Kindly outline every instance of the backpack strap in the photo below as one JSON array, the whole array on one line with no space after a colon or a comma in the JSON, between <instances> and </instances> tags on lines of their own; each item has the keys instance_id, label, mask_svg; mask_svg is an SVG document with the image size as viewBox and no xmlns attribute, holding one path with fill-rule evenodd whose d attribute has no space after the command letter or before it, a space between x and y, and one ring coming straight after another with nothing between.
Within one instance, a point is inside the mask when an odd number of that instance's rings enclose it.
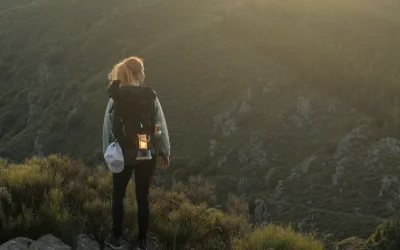
<instances>
[{"instance_id":1,"label":"backpack strap","mask_svg":"<svg viewBox=\"0 0 400 250\"><path fill-rule=\"evenodd\" d=\"M156 102L157 95L155 91L152 87L147 86L148 92L149 90L149 95L150 95L153 102L152 103L150 118L150 122L152 129L152 131L155 131L156 119L156 105L155 100Z\"/></svg>"},{"instance_id":2,"label":"backpack strap","mask_svg":"<svg viewBox=\"0 0 400 250\"><path fill-rule=\"evenodd\" d=\"M108 97L113 99L115 102L119 97L119 89L121 81L119 80L115 80L109 85L108 90Z\"/></svg>"}]
</instances>

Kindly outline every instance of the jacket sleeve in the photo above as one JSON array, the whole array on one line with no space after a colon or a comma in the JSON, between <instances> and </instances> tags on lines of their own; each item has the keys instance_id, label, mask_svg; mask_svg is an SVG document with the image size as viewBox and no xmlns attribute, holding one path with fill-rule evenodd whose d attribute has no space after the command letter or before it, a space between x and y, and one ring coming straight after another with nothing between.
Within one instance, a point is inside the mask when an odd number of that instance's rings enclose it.
<instances>
[{"instance_id":1,"label":"jacket sleeve","mask_svg":"<svg viewBox=\"0 0 400 250\"><path fill-rule=\"evenodd\" d=\"M165 117L163 112L162 107L158 98L156 98L156 120L161 123L161 135L160 142L159 155L164 156L169 156L170 154L171 148L168 129Z\"/></svg>"},{"instance_id":2,"label":"jacket sleeve","mask_svg":"<svg viewBox=\"0 0 400 250\"><path fill-rule=\"evenodd\" d=\"M102 138L103 142L103 153L104 155L107 149L107 148L111 142L111 133L113 117L113 112L109 112L113 104L113 100L111 99L110 99L107 105L105 112L103 124L103 134Z\"/></svg>"}]
</instances>

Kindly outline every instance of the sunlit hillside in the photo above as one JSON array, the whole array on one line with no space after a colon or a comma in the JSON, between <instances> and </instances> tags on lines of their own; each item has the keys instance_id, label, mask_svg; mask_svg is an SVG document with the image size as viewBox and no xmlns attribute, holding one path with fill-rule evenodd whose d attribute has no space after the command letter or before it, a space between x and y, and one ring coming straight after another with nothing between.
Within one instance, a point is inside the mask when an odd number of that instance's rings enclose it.
<instances>
[{"instance_id":1,"label":"sunlit hillside","mask_svg":"<svg viewBox=\"0 0 400 250\"><path fill-rule=\"evenodd\" d=\"M400 58L397 52L400 39L400 2L393 0L331 0L327 1L309 0L209 0L205 1L183 0L120 0L116 1L94 0L21 0L17 1L3 0L0 4L0 156L19 162L33 155L63 154L83 159L90 168L102 162L101 141L102 122L107 99L107 74L114 63L127 56L136 55L145 58L146 82L156 89L166 115L172 142L172 164L169 170L157 172L156 186L172 187L173 179L186 181L189 176L199 174L216 184L217 205L223 204L231 193L244 196L249 203L253 221L292 223L301 232L317 231L335 235L333 240L338 241L354 235L365 239L370 236L378 225L387 219L399 216L400 202L400 170L397 165L400 159L399 122Z\"/></svg>"}]
</instances>

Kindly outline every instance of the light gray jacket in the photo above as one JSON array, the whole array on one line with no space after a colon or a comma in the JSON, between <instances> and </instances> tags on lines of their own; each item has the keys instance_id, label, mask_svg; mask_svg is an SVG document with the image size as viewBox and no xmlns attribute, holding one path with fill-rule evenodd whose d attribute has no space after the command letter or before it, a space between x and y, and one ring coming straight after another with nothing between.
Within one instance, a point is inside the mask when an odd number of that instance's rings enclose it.
<instances>
[{"instance_id":1,"label":"light gray jacket","mask_svg":"<svg viewBox=\"0 0 400 250\"><path fill-rule=\"evenodd\" d=\"M156 98L156 121L161 122L161 129L162 133L160 139L159 147L159 154L156 156L169 156L171 148L169 139L169 135L165 117L160 103L158 98ZM111 133L113 117L113 112L109 112L113 104L113 100L110 98L106 109L104 118L103 127L103 154L106 152L107 148L112 141L112 137Z\"/></svg>"}]
</instances>

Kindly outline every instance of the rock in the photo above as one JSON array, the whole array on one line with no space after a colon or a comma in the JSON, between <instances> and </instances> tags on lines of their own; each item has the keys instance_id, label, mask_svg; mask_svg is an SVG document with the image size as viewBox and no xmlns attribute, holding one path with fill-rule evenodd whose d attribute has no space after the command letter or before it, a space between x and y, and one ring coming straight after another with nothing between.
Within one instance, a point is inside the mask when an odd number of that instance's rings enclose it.
<instances>
[{"instance_id":1,"label":"rock","mask_svg":"<svg viewBox=\"0 0 400 250\"><path fill-rule=\"evenodd\" d=\"M29 118L27 122L28 125L33 123L36 118L42 113L42 104L41 97L38 92L32 91L28 93L27 99L29 107Z\"/></svg>"},{"instance_id":2,"label":"rock","mask_svg":"<svg viewBox=\"0 0 400 250\"><path fill-rule=\"evenodd\" d=\"M384 158L389 158L386 156L394 156L400 158L400 141L393 138L386 137L388 138L383 138L379 140L376 144L373 145L369 151L369 154L366 160L366 164L369 165L379 162Z\"/></svg>"},{"instance_id":3,"label":"rock","mask_svg":"<svg viewBox=\"0 0 400 250\"><path fill-rule=\"evenodd\" d=\"M129 250L133 249L130 243L124 240L123 239L121 243L122 249L123 250ZM112 248L106 245L105 244L104 250L113 250ZM150 248L150 247L149 245L147 249L150 250L154 249L152 248Z\"/></svg>"},{"instance_id":4,"label":"rock","mask_svg":"<svg viewBox=\"0 0 400 250\"><path fill-rule=\"evenodd\" d=\"M271 82L267 82L262 91L263 95L264 94L271 92L274 88L274 84Z\"/></svg>"},{"instance_id":5,"label":"rock","mask_svg":"<svg viewBox=\"0 0 400 250\"><path fill-rule=\"evenodd\" d=\"M264 216L266 213L266 209L267 211L266 205L262 199L258 199L254 201L256 206L254 212L256 222L262 222L264 220Z\"/></svg>"},{"instance_id":6,"label":"rock","mask_svg":"<svg viewBox=\"0 0 400 250\"><path fill-rule=\"evenodd\" d=\"M269 184L276 182L280 175L281 175L280 171L282 170L278 167L271 167L273 168L269 168L269 169L265 177L264 177L266 185L271 185Z\"/></svg>"},{"instance_id":7,"label":"rock","mask_svg":"<svg viewBox=\"0 0 400 250\"><path fill-rule=\"evenodd\" d=\"M396 212L396 206L397 208L400 204L400 182L398 178L394 176L384 176L381 181L381 186L378 197L382 199L386 198L388 200L386 204L386 209L388 213L393 214Z\"/></svg>"},{"instance_id":8,"label":"rock","mask_svg":"<svg viewBox=\"0 0 400 250\"><path fill-rule=\"evenodd\" d=\"M76 250L99 250L101 249L99 243L94 240L87 235L83 234L79 235L78 235L76 239Z\"/></svg>"},{"instance_id":9,"label":"rock","mask_svg":"<svg viewBox=\"0 0 400 250\"><path fill-rule=\"evenodd\" d=\"M219 159L217 165L218 168L222 168L227 161L227 156L225 155Z\"/></svg>"},{"instance_id":10,"label":"rock","mask_svg":"<svg viewBox=\"0 0 400 250\"><path fill-rule=\"evenodd\" d=\"M56 237L50 234L40 237L38 240L34 241L28 238L22 237L15 238L5 243L0 246L0 250L72 250L72 248L64 243ZM89 235L81 234L77 236L75 243L76 243L76 250L101 250L100 244L93 239ZM148 250L160 250L163 248L156 238L150 238L148 245ZM123 239L121 244L123 250L131 250L132 248L131 244ZM112 249L106 246L105 245L104 250L110 250Z\"/></svg>"},{"instance_id":11,"label":"rock","mask_svg":"<svg viewBox=\"0 0 400 250\"><path fill-rule=\"evenodd\" d=\"M220 130L224 136L229 136L231 135L237 130L236 123L235 119L232 116L233 109L235 109L235 107L232 108L232 109L228 111L218 115L214 117L214 124L215 130Z\"/></svg>"},{"instance_id":12,"label":"rock","mask_svg":"<svg viewBox=\"0 0 400 250\"><path fill-rule=\"evenodd\" d=\"M351 165L351 163L349 159L348 158L345 158L341 159L336 167L335 172L336 173L332 175L332 186L337 186L343 177L343 176L345 172L346 167Z\"/></svg>"},{"instance_id":13,"label":"rock","mask_svg":"<svg viewBox=\"0 0 400 250\"><path fill-rule=\"evenodd\" d=\"M36 156L43 157L44 155L43 149L44 147L46 131L42 131L44 130L38 132L36 138L34 142L34 151Z\"/></svg>"},{"instance_id":14,"label":"rock","mask_svg":"<svg viewBox=\"0 0 400 250\"><path fill-rule=\"evenodd\" d=\"M19 237L10 240L1 245L0 246L0 250L24 250L28 249L28 248L33 241L34 240L27 238L23 237Z\"/></svg>"},{"instance_id":15,"label":"rock","mask_svg":"<svg viewBox=\"0 0 400 250\"><path fill-rule=\"evenodd\" d=\"M233 119L227 119L229 120L225 121L223 129L223 135L225 136L229 136L231 135L237 130L236 123Z\"/></svg>"},{"instance_id":16,"label":"rock","mask_svg":"<svg viewBox=\"0 0 400 250\"><path fill-rule=\"evenodd\" d=\"M237 191L240 193L245 193L248 189L250 187L249 178L245 178L243 177L241 178L240 178L238 183L237 186Z\"/></svg>"},{"instance_id":17,"label":"rock","mask_svg":"<svg viewBox=\"0 0 400 250\"><path fill-rule=\"evenodd\" d=\"M393 190L396 191L400 191L400 182L398 178L393 176L384 176L381 181L381 186L379 194L379 197L382 197L386 192L390 191L389 189L391 186Z\"/></svg>"},{"instance_id":18,"label":"rock","mask_svg":"<svg viewBox=\"0 0 400 250\"><path fill-rule=\"evenodd\" d=\"M288 180L298 180L303 177L307 175L308 175L310 167L313 161L317 158L315 155L312 155L310 156L304 160L302 162L292 169L290 176L286 179Z\"/></svg>"},{"instance_id":19,"label":"rock","mask_svg":"<svg viewBox=\"0 0 400 250\"><path fill-rule=\"evenodd\" d=\"M347 168L349 168L353 166L359 162L358 157L363 153L368 151L366 146L369 138L368 135L369 128L368 125L360 125L355 128L350 132L341 138L338 143L334 155L334 162L336 162L335 172L332 176L332 186L338 186L344 175Z\"/></svg>"},{"instance_id":20,"label":"rock","mask_svg":"<svg viewBox=\"0 0 400 250\"><path fill-rule=\"evenodd\" d=\"M334 239L334 235L332 234L322 234L321 237L323 241L328 241L328 240L332 241Z\"/></svg>"},{"instance_id":21,"label":"rock","mask_svg":"<svg viewBox=\"0 0 400 250\"><path fill-rule=\"evenodd\" d=\"M69 246L63 243L61 240L54 236L50 234L48 234L41 237L37 240L33 242L30 245L28 249L29 250L70 250L73 249Z\"/></svg>"},{"instance_id":22,"label":"rock","mask_svg":"<svg viewBox=\"0 0 400 250\"><path fill-rule=\"evenodd\" d=\"M347 156L350 152L354 151L359 148L365 145L367 140L368 140L367 133L367 132L369 128L367 125L362 125L357 127L340 139L336 148L335 154L334 155L337 160L340 160Z\"/></svg>"},{"instance_id":23,"label":"rock","mask_svg":"<svg viewBox=\"0 0 400 250\"><path fill-rule=\"evenodd\" d=\"M248 87L247 92L247 97L248 99L252 99L252 91L250 87Z\"/></svg>"},{"instance_id":24,"label":"rock","mask_svg":"<svg viewBox=\"0 0 400 250\"><path fill-rule=\"evenodd\" d=\"M40 84L46 84L50 79L52 75L52 70L50 66L46 63L42 63L41 65L40 63L37 73L37 79Z\"/></svg>"},{"instance_id":25,"label":"rock","mask_svg":"<svg viewBox=\"0 0 400 250\"><path fill-rule=\"evenodd\" d=\"M387 202L386 207L387 211L391 214L395 213L396 211L396 210L392 201L388 201L390 202Z\"/></svg>"},{"instance_id":26,"label":"rock","mask_svg":"<svg viewBox=\"0 0 400 250\"><path fill-rule=\"evenodd\" d=\"M285 191L284 185L284 181L282 180L280 180L277 185L274 191L273 196L274 199L277 200L281 199L281 198L283 194L284 189Z\"/></svg>"},{"instance_id":27,"label":"rock","mask_svg":"<svg viewBox=\"0 0 400 250\"><path fill-rule=\"evenodd\" d=\"M161 250L163 249L162 245L158 242L158 240L154 238L155 239L149 239L148 246L147 245L147 250Z\"/></svg>"},{"instance_id":28,"label":"rock","mask_svg":"<svg viewBox=\"0 0 400 250\"><path fill-rule=\"evenodd\" d=\"M209 142L210 146L210 157L213 157L215 153L215 150L217 142L215 139L211 139Z\"/></svg>"},{"instance_id":29,"label":"rock","mask_svg":"<svg viewBox=\"0 0 400 250\"><path fill-rule=\"evenodd\" d=\"M241 108L240 106L239 113L242 114L247 113L251 111L251 107L245 99L242 103Z\"/></svg>"},{"instance_id":30,"label":"rock","mask_svg":"<svg viewBox=\"0 0 400 250\"><path fill-rule=\"evenodd\" d=\"M306 120L308 120L310 117L312 113L311 100L307 99L303 97L299 97L297 103L297 112L300 117Z\"/></svg>"},{"instance_id":31,"label":"rock","mask_svg":"<svg viewBox=\"0 0 400 250\"><path fill-rule=\"evenodd\" d=\"M240 150L238 154L239 163L240 163L242 168L246 167L248 163L248 158L246 152L244 150Z\"/></svg>"},{"instance_id":32,"label":"rock","mask_svg":"<svg viewBox=\"0 0 400 250\"><path fill-rule=\"evenodd\" d=\"M251 136L251 137L245 146L239 152L238 158L242 168L253 166L254 167L265 168L268 164L268 157L266 152L264 148L263 142L260 137L255 136Z\"/></svg>"}]
</instances>

